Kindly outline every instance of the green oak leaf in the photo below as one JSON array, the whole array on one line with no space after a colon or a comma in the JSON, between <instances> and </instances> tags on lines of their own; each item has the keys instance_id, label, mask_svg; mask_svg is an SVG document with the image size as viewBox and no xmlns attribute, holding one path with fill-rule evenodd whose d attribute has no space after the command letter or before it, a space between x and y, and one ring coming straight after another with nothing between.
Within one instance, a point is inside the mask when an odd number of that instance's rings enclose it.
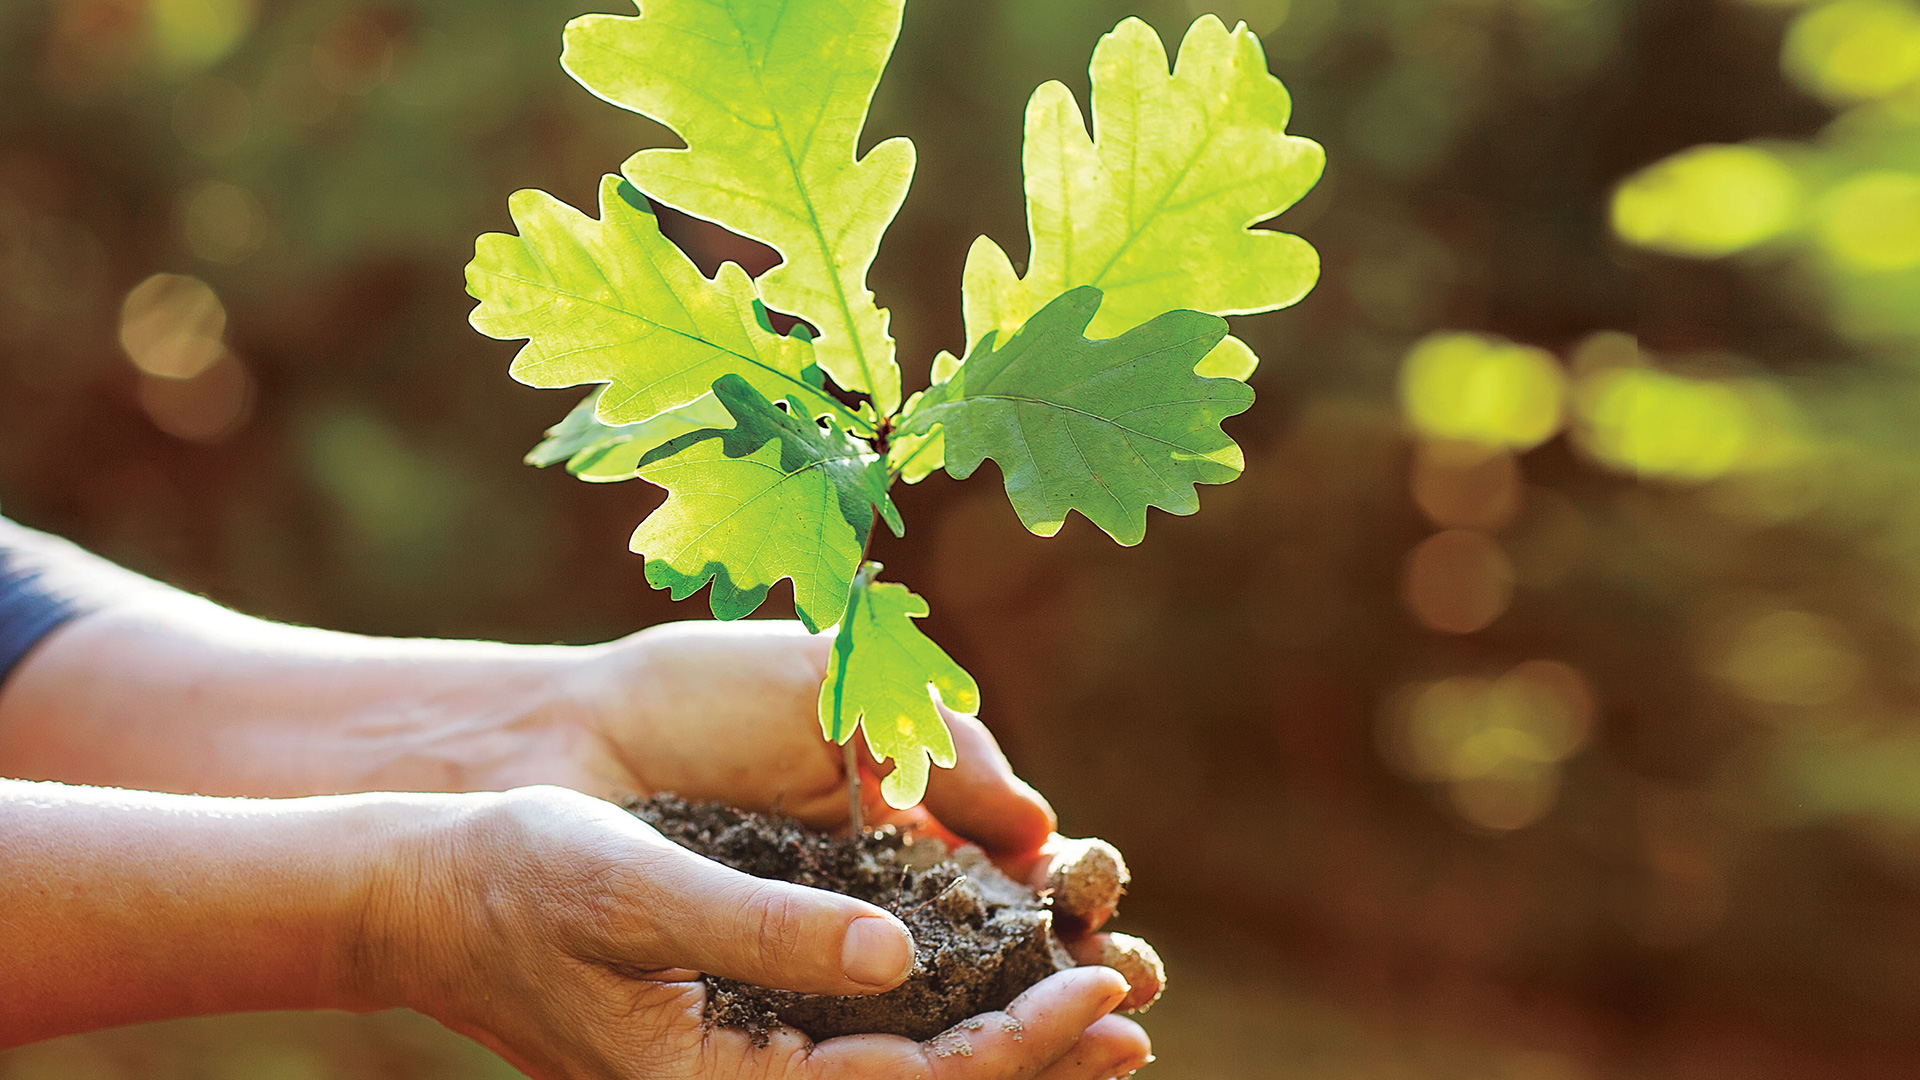
<instances>
[{"instance_id":1,"label":"green oak leaf","mask_svg":"<svg viewBox=\"0 0 1920 1080\"><path fill-rule=\"evenodd\" d=\"M843 744L864 726L867 743L876 760L891 758L896 767L882 783L883 797L896 809L907 809L922 800L930 773L929 763L951 768L956 762L955 745L936 704L964 713L977 713L981 699L976 681L918 628L913 620L930 614L927 603L902 585L871 582L878 565L869 563L855 586L835 642L829 670L819 698L819 715L826 738Z\"/></svg>"},{"instance_id":2,"label":"green oak leaf","mask_svg":"<svg viewBox=\"0 0 1920 1080\"><path fill-rule=\"evenodd\" d=\"M569 473L589 482L616 482L636 478L639 461L652 450L670 440L699 430L728 428L733 423L732 416L711 393L642 422L616 426L605 424L595 415L603 387L588 395L557 425L547 430L547 437L526 456L526 463L543 468L564 462Z\"/></svg>"},{"instance_id":3,"label":"green oak leaf","mask_svg":"<svg viewBox=\"0 0 1920 1080\"><path fill-rule=\"evenodd\" d=\"M818 328L817 361L843 388L870 394L881 413L891 415L900 403L900 379L886 312L876 306L866 280L882 236L903 203L915 166L914 146L904 138L889 139L859 159L858 144L876 86L898 36L904 0L647 0L640 16L586 15L569 24L562 64L582 85L605 100L664 123L686 142L687 149L645 149L622 165L625 175L649 196L774 247L785 261L758 281L767 305L804 319Z\"/></svg>"},{"instance_id":4,"label":"green oak leaf","mask_svg":"<svg viewBox=\"0 0 1920 1080\"><path fill-rule=\"evenodd\" d=\"M618 177L604 177L600 194L601 218L596 220L539 190L523 190L512 195L509 206L520 235L483 234L467 271L468 292L481 302L469 319L477 330L496 339L529 339L513 363L512 376L529 385L551 388L597 383L609 384L598 400L596 418L612 426L640 422L701 398L722 374L739 374L768 398L799 397L815 415L845 411L806 376L813 357L804 338L779 336L769 328L752 281L740 267L728 262L711 281L660 230L644 199Z\"/></svg>"},{"instance_id":5,"label":"green oak leaf","mask_svg":"<svg viewBox=\"0 0 1920 1080\"><path fill-rule=\"evenodd\" d=\"M779 579L792 578L798 617L813 631L840 620L876 513L900 536L905 529L888 494L885 461L845 431L777 407L741 376L729 374L713 383L714 396L735 420L732 429L700 431L671 440L648 453L638 464L639 476L671 492L667 500L634 532L631 549L647 556L646 579L680 601L712 581L711 606L716 618L732 621L752 613Z\"/></svg>"},{"instance_id":6,"label":"green oak leaf","mask_svg":"<svg viewBox=\"0 0 1920 1080\"><path fill-rule=\"evenodd\" d=\"M1167 312L1115 339L1094 341L1084 336L1102 303L1101 290L1085 285L1056 298L998 348L996 331L990 331L949 380L927 391L901 425L905 435L925 435L942 426L947 471L958 480L970 476L984 459L992 458L1002 470L1009 497L1026 528L1045 537L1059 532L1069 511L1079 511L1122 544L1133 545L1144 539L1148 506L1185 516L1198 510L1197 483L1228 483L1245 468L1241 449L1220 429L1220 422L1251 407L1254 393L1243 381L1199 376L1193 368L1226 335L1226 323L1216 316L1190 311Z\"/></svg>"},{"instance_id":7,"label":"green oak leaf","mask_svg":"<svg viewBox=\"0 0 1920 1080\"><path fill-rule=\"evenodd\" d=\"M936 425L924 434L902 434L892 439L889 446L888 467L891 472L909 484L917 484L944 466L944 432ZM915 403L910 401L907 412L912 413Z\"/></svg>"},{"instance_id":8,"label":"green oak leaf","mask_svg":"<svg viewBox=\"0 0 1920 1080\"><path fill-rule=\"evenodd\" d=\"M1292 103L1283 85L1269 73L1260 40L1243 23L1232 31L1210 14L1191 25L1171 76L1162 42L1145 22L1129 18L1101 40L1092 63L1094 138L1070 89L1054 81L1033 94L1026 113L1024 160L1031 254L1025 278L1017 276L1004 250L985 236L977 240L966 263L964 290L969 350L991 332L1012 333L1051 299L1076 286L1098 286L1107 297L1090 329L1095 336L1112 337L1171 309L1186 308L1222 316L1272 311L1299 301L1317 281L1320 263L1314 248L1296 236L1251 228L1295 204L1319 180L1325 155L1318 143L1285 134ZM1243 343L1227 337L1206 359L1202 375L1245 378L1258 361Z\"/></svg>"}]
</instances>

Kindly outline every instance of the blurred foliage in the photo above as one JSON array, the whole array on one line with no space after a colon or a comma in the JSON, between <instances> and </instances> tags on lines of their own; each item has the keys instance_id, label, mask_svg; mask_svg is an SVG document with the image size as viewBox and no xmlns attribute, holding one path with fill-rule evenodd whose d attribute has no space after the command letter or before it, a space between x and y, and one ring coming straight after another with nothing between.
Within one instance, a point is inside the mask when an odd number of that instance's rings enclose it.
<instances>
[{"instance_id":1,"label":"blurred foliage","mask_svg":"<svg viewBox=\"0 0 1920 1080\"><path fill-rule=\"evenodd\" d=\"M1906 1076L1920 1069L1920 340L1920 7L1911 0L1746 3L1736 0L915 0L870 133L920 143L919 182L872 275L913 390L965 333L955 298L971 238L1021 236L1018 140L1026 95L1052 77L1084 96L1096 37L1133 12L1169 36L1207 7L1251 23L1296 100L1294 130L1328 147L1327 180L1283 221L1324 253L1324 282L1299 308L1233 325L1261 355L1257 406L1227 426L1247 451L1247 475L1126 552L1076 517L1052 540L1027 535L993 486L971 492L936 476L900 495L915 532L874 552L928 595L928 630L981 680L987 718L1074 831L1101 831L1129 851L1137 876L1125 921L1175 958L1173 993L1152 1018L1166 1076L1757 1077ZM558 70L559 27L583 5L518 0L17 0L0 5L0 499L9 513L249 611L364 631L591 641L674 615L623 543L648 493L524 469L519 458L572 399L517 387L504 374L512 349L471 333L459 270L514 188L535 185L589 207L597 176L664 133L591 99ZM376 1025L307 1036L233 1021L124 1033L0 1058L5 1077L443 1075ZM727 257L764 270L766 250L670 214L662 224L708 271Z\"/></svg>"}]
</instances>

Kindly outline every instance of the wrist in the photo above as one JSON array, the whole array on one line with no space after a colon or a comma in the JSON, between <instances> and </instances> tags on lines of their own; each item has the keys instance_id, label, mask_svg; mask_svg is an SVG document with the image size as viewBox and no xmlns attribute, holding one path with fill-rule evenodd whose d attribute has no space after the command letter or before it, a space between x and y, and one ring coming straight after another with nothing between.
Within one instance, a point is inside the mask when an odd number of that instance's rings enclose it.
<instances>
[{"instance_id":1,"label":"wrist","mask_svg":"<svg viewBox=\"0 0 1920 1080\"><path fill-rule=\"evenodd\" d=\"M454 965L464 951L458 930L465 922L459 876L467 869L460 838L475 817L483 815L493 796L484 793L346 796L330 811L340 877L346 883L328 935L331 944L322 983L327 1006L361 1013L405 1006L433 1015L436 1003L430 989L454 982Z\"/></svg>"},{"instance_id":2,"label":"wrist","mask_svg":"<svg viewBox=\"0 0 1920 1080\"><path fill-rule=\"evenodd\" d=\"M129 789L280 798L362 791L460 791L572 780L552 769L583 737L584 682L599 649L457 641L369 638L262 622L181 594L166 592L76 621L49 640L9 679L0 706L0 774Z\"/></svg>"},{"instance_id":3,"label":"wrist","mask_svg":"<svg viewBox=\"0 0 1920 1080\"><path fill-rule=\"evenodd\" d=\"M353 689L348 698L293 723L266 717L248 724L238 738L247 761L269 763L252 793L279 796L341 792L486 792L544 783L583 787L596 772L601 740L595 712L594 647L513 646L462 642L434 642L448 648L433 655L366 658L338 674L340 683Z\"/></svg>"}]
</instances>

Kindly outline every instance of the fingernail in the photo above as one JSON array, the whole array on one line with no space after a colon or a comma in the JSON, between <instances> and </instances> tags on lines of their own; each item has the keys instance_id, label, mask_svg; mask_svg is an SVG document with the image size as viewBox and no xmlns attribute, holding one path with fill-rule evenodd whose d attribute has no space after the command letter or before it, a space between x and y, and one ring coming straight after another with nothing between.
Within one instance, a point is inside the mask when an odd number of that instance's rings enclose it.
<instances>
[{"instance_id":1,"label":"fingernail","mask_svg":"<svg viewBox=\"0 0 1920 1080\"><path fill-rule=\"evenodd\" d=\"M911 940L897 925L884 918L869 916L856 919L850 924L843 942L843 972L851 981L868 986L892 986L906 976L914 960L914 952Z\"/></svg>"}]
</instances>

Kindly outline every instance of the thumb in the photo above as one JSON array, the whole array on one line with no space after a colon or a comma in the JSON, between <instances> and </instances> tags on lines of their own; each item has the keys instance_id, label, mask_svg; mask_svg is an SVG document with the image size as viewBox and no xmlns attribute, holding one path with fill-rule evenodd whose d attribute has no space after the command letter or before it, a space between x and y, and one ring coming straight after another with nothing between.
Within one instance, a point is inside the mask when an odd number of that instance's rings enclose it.
<instances>
[{"instance_id":1,"label":"thumb","mask_svg":"<svg viewBox=\"0 0 1920 1080\"><path fill-rule=\"evenodd\" d=\"M696 854L664 839L647 860L645 896L632 909L646 925L618 950L634 958L685 968L770 988L829 995L873 994L893 988L905 979L916 963L913 939L902 922L884 909L838 893L753 877Z\"/></svg>"}]
</instances>

